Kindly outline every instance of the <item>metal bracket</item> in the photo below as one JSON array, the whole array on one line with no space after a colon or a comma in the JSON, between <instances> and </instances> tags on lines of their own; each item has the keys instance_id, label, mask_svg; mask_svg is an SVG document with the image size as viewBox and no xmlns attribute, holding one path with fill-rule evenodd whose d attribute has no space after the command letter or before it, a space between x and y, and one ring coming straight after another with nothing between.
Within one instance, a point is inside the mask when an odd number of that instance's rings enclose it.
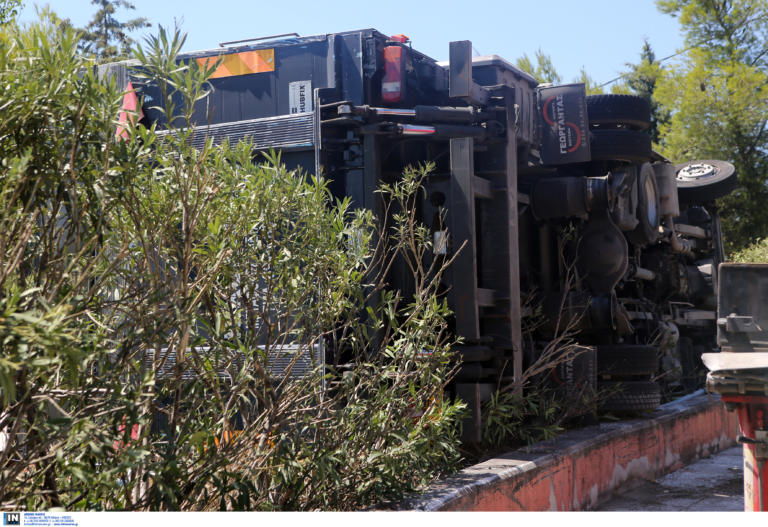
<instances>
[{"instance_id":1,"label":"metal bracket","mask_svg":"<svg viewBox=\"0 0 768 527\"><path fill-rule=\"evenodd\" d=\"M764 460L768 459L768 430L755 430L755 438L757 442L755 446L755 455L756 459L760 460Z\"/></svg>"},{"instance_id":2,"label":"metal bracket","mask_svg":"<svg viewBox=\"0 0 768 527\"><path fill-rule=\"evenodd\" d=\"M757 460L764 460L768 459L768 430L756 429L754 439L743 435L737 435L737 442L742 444L754 446L754 455Z\"/></svg>"},{"instance_id":3,"label":"metal bracket","mask_svg":"<svg viewBox=\"0 0 768 527\"><path fill-rule=\"evenodd\" d=\"M731 314L724 318L719 318L717 321L717 325L728 332L739 333L756 333L764 331L757 323L752 316L740 316L735 314Z\"/></svg>"},{"instance_id":4,"label":"metal bracket","mask_svg":"<svg viewBox=\"0 0 768 527\"><path fill-rule=\"evenodd\" d=\"M474 83L472 75L472 46L471 41L455 41L449 43L449 97L454 98L461 98L471 104L478 106L485 106L488 102L490 95L487 89Z\"/></svg>"}]
</instances>

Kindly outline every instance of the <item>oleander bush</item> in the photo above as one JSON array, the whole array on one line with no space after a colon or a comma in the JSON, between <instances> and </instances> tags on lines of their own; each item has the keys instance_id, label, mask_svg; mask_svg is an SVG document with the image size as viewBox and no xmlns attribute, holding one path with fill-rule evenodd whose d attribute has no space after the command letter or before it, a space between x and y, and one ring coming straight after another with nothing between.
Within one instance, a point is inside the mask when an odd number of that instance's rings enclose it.
<instances>
[{"instance_id":1,"label":"oleander bush","mask_svg":"<svg viewBox=\"0 0 768 527\"><path fill-rule=\"evenodd\" d=\"M26 28L0 28L0 391L0 507L4 509L133 510L354 510L397 498L457 465L461 404L445 399L443 389L457 368L446 323L448 308L436 291L447 261L424 267L425 253L431 251L429 231L414 219L415 198L429 166L407 171L400 182L380 189L390 219L384 228L371 214L332 200L325 180L283 167L278 153L259 158L249 143L189 146L194 103L205 98L212 69L176 61L184 37L162 30L135 52L137 77L161 87L162 98L153 102L175 127L164 131L123 122L127 138L115 135L124 90L77 53L78 34L45 21ZM415 292L407 297L386 287L386 273L396 259L409 265Z\"/></svg>"}]
</instances>

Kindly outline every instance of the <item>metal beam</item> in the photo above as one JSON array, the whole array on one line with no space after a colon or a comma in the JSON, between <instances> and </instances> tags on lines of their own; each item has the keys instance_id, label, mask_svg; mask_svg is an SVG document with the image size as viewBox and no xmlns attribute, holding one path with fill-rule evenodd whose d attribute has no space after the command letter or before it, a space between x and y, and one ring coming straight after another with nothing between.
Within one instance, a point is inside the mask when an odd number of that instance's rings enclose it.
<instances>
[{"instance_id":1,"label":"metal beam","mask_svg":"<svg viewBox=\"0 0 768 527\"><path fill-rule=\"evenodd\" d=\"M454 251L463 246L451 267L453 288L452 289L453 304L456 320L456 329L458 334L468 340L477 340L480 336L477 300L477 276L475 226L475 206L472 185L474 166L473 152L475 143L472 138L456 138L450 140L451 192L451 199L449 211L449 228Z\"/></svg>"},{"instance_id":2,"label":"metal beam","mask_svg":"<svg viewBox=\"0 0 768 527\"><path fill-rule=\"evenodd\" d=\"M509 297L510 337L513 347L513 376L515 381L519 381L522 377L523 371L523 359L521 317L519 258L518 219L517 169L518 161L517 157L516 114L516 94L515 89L507 86L504 90L505 94L507 124L506 171L504 183L507 191L507 205L509 226L507 231L509 252L509 259L507 263L509 271L509 289L500 293Z\"/></svg>"}]
</instances>

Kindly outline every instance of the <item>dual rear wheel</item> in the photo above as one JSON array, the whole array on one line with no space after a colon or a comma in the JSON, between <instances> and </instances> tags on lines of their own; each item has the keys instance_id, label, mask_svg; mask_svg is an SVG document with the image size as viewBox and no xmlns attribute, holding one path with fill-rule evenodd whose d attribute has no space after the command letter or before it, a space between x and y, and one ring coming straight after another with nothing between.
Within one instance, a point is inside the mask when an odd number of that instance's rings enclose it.
<instances>
[{"instance_id":1,"label":"dual rear wheel","mask_svg":"<svg viewBox=\"0 0 768 527\"><path fill-rule=\"evenodd\" d=\"M616 345L614 346L597 346L598 375L600 379L597 385L600 396L600 408L605 411L620 412L653 411L661 402L661 387L650 378L657 372L659 363L658 350L655 346L641 345Z\"/></svg>"}]
</instances>

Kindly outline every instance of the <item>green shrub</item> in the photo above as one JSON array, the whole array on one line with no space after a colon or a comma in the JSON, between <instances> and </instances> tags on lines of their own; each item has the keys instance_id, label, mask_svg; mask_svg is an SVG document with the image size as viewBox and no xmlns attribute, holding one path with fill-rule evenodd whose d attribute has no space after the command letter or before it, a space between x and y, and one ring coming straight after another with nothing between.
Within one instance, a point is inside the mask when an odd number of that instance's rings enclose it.
<instances>
[{"instance_id":1,"label":"green shrub","mask_svg":"<svg viewBox=\"0 0 768 527\"><path fill-rule=\"evenodd\" d=\"M77 35L44 23L24 30L8 27L0 32L0 155L0 332L0 428L9 442L0 453L0 505L5 509L62 507L71 509L178 510L358 509L396 498L457 465L460 404L443 399L443 390L456 368L446 324L447 306L435 293L444 265L426 269L421 264L430 242L428 230L414 220L414 198L429 167L408 171L399 183L382 189L383 202L394 209L388 232L369 213L350 210L348 201L333 203L324 180L284 169L277 154L259 163L250 144L189 146L192 105L206 96L208 70L175 62L184 39L162 31L137 53L146 80L160 85L164 97L155 103L180 126L171 133L131 126L127 141L115 141L115 124L124 88L99 77L77 53ZM384 273L396 258L411 264L415 294L407 298L387 288ZM279 368L274 359L290 346L294 350ZM315 353L324 346L333 354L328 365ZM308 363L306 375L288 375Z\"/></svg>"},{"instance_id":2,"label":"green shrub","mask_svg":"<svg viewBox=\"0 0 768 527\"><path fill-rule=\"evenodd\" d=\"M764 238L758 240L745 248L732 254L729 260L736 263L768 263L768 238Z\"/></svg>"}]
</instances>

